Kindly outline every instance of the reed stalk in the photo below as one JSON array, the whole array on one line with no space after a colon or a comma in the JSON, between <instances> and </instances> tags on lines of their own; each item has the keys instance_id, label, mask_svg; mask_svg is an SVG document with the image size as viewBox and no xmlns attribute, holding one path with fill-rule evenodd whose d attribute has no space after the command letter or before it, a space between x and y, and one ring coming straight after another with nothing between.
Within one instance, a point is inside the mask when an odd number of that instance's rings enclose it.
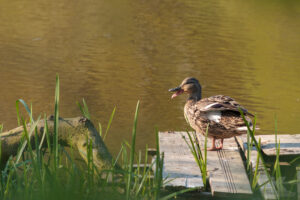
<instances>
[{"instance_id":1,"label":"reed stalk","mask_svg":"<svg viewBox=\"0 0 300 200\"><path fill-rule=\"evenodd\" d=\"M59 100L60 86L59 77L57 74L56 79L55 97L55 102L54 119L54 132L53 137L54 145L53 150L54 148L54 161L55 171L58 167L59 163L59 158L58 151L59 147L58 140L58 136L59 118Z\"/></svg>"},{"instance_id":2,"label":"reed stalk","mask_svg":"<svg viewBox=\"0 0 300 200\"><path fill-rule=\"evenodd\" d=\"M204 150L204 155L203 157L200 145L200 141L197 142L197 138L195 134L194 133L192 138L191 134L187 130L187 134L189 138L189 142L188 142L185 137L184 139L190 150L201 172L202 176L203 184L205 189L207 189L207 142L208 130L209 126L207 126L205 136L204 147L203 152Z\"/></svg>"},{"instance_id":3,"label":"reed stalk","mask_svg":"<svg viewBox=\"0 0 300 200\"><path fill-rule=\"evenodd\" d=\"M275 184L274 186L274 181L273 183L272 178L268 171L268 169L266 165L266 163L262 154L262 150L259 144L256 140L254 135L255 127L251 127L254 129L251 129L247 120L246 119L244 114L242 110L240 108L240 112L245 124L246 124L247 128L248 131L251 138L254 143L260 158L262 165L267 176L268 181L270 184L274 194L277 200L278 198L279 200L279 196ZM247 144L248 146L250 145L248 144Z\"/></svg>"},{"instance_id":4,"label":"reed stalk","mask_svg":"<svg viewBox=\"0 0 300 200\"><path fill-rule=\"evenodd\" d=\"M133 166L135 151L136 133L137 126L137 122L139 107L139 100L136 106L136 109L134 118L134 122L132 134L131 150L130 153L130 161L129 166L128 177L127 181L128 179L126 190L126 199L129 200L130 195L131 183L132 178L133 174L132 175L133 170Z\"/></svg>"}]
</instances>

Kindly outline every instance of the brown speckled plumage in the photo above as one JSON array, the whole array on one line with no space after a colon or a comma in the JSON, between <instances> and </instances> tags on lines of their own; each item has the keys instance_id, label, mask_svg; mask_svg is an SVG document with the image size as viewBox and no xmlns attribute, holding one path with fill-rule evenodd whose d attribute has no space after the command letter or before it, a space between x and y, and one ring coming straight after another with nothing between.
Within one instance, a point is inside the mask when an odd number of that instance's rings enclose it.
<instances>
[{"instance_id":1,"label":"brown speckled plumage","mask_svg":"<svg viewBox=\"0 0 300 200\"><path fill-rule=\"evenodd\" d=\"M205 134L207 126L209 125L208 133L208 137L213 138L213 144L216 139L222 139L221 142L223 145L223 139L246 133L246 129L245 124L238 109L240 109L243 111L248 122L251 124L251 119L247 116L253 116L243 107L237 102L233 99L227 96L222 95L218 95L202 99L201 98L201 86L196 78L185 78L178 88L170 89L171 92L177 92L171 97L173 98L183 93L189 94L189 97L184 107L184 113L186 118L190 124L193 129L198 133ZM216 149L214 145L212 146ZM223 147L221 146L219 149Z\"/></svg>"}]
</instances>

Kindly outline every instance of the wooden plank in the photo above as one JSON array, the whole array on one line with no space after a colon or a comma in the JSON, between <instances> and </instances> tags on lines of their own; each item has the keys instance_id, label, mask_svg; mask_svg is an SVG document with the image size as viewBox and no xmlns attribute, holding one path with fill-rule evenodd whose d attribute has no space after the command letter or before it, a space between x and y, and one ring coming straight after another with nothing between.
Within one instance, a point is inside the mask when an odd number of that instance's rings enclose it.
<instances>
[{"instance_id":1,"label":"wooden plank","mask_svg":"<svg viewBox=\"0 0 300 200\"><path fill-rule=\"evenodd\" d=\"M164 152L164 160L163 177L168 183L164 186L176 187L193 188L197 187L198 188L202 188L203 186L202 176L199 168L194 159L193 155L192 155L188 146L183 138L184 137L188 138L187 134L183 132L160 132L159 135L160 149L160 153Z\"/></svg>"},{"instance_id":2,"label":"wooden plank","mask_svg":"<svg viewBox=\"0 0 300 200\"><path fill-rule=\"evenodd\" d=\"M248 178L246 172L239 150L238 146L234 138L224 140L224 146L222 150L214 151L207 151L207 166L209 177L210 185L213 196L217 196L222 197L227 196L236 197L234 198L242 197L244 198L252 196L252 192ZM197 134L198 138L200 141L201 147L204 147L204 138L201 134ZM208 141L207 148L211 147L211 142L209 138Z\"/></svg>"},{"instance_id":3,"label":"wooden plank","mask_svg":"<svg viewBox=\"0 0 300 200\"><path fill-rule=\"evenodd\" d=\"M300 154L300 134L293 135L289 135L285 134L287 135L277 135L277 142L281 141L280 142L280 155L282 156L291 155L295 155ZM264 153L269 156L276 156L276 150L275 135L257 135L255 137L257 141L261 138L261 146ZM244 135L243 136L239 136L243 143L247 143L247 137L248 136Z\"/></svg>"},{"instance_id":4,"label":"wooden plank","mask_svg":"<svg viewBox=\"0 0 300 200\"><path fill-rule=\"evenodd\" d=\"M274 200L276 199L276 195L275 197L272 187L270 183L266 183L268 180L268 178L265 172L264 168L260 162L258 166L258 171L259 177L257 183L258 185L262 185L264 186L260 187L261 194L262 194L265 200ZM236 137L238 142L244 152L246 159L248 155L247 150L248 149L247 144L247 135L244 135ZM257 151L255 147L256 146L253 146L251 151L250 156L251 167L254 173L255 170L257 159L258 152Z\"/></svg>"}]
</instances>

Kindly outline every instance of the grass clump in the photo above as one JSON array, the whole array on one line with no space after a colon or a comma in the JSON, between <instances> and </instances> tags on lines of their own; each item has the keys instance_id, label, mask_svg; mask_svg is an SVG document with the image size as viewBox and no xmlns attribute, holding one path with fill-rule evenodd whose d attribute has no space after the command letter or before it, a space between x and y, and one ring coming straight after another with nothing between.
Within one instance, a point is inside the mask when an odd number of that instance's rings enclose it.
<instances>
[{"instance_id":1,"label":"grass clump","mask_svg":"<svg viewBox=\"0 0 300 200\"><path fill-rule=\"evenodd\" d=\"M42 116L38 116L34 121L31 108L21 99L16 102L17 115L18 123L24 127L23 136L19 146L18 152L15 157L10 157L7 162L2 163L0 178L0 199L7 200L14 199L39 200L66 199L81 200L86 199L90 200L97 199L169 199L189 190L185 190L165 196L162 195L162 189L164 182L162 177L163 161L164 156L159 154L158 133L156 129L157 151L156 160L147 168L148 161L147 152L145 154L145 159L142 159L142 153L136 151L135 144L137 133L137 123L139 107L139 101L137 104L134 119L131 144L124 141L116 158L109 169L98 169L94 163L93 154L93 141L87 137L86 140L86 162L76 159L79 154L78 150L71 147L67 147L60 145L58 140L59 128L59 77L57 76L56 81L54 119L54 133L53 139L49 134L47 118L44 116L45 126L42 137L38 139L37 132L37 126ZM114 108L104 135L102 132L102 127L99 132L104 140L112 123L116 108ZM85 117L91 119L86 103L83 99L83 107L78 103L79 108ZM19 111L19 104L23 105L29 116L29 126ZM151 172L154 165L156 169L156 173ZM3 127L1 124L0 133ZM35 141L30 141L31 137Z\"/></svg>"},{"instance_id":2,"label":"grass clump","mask_svg":"<svg viewBox=\"0 0 300 200\"><path fill-rule=\"evenodd\" d=\"M204 147L203 152L204 150L204 156L202 153L200 145L200 141L198 141L195 133L193 133L191 134L188 130L187 132L187 136L188 134L189 141L187 141L184 137L184 139L188 146L199 168L201 172L203 181L204 189L207 190L207 138L208 130L209 126L207 126L205 136Z\"/></svg>"},{"instance_id":3,"label":"grass clump","mask_svg":"<svg viewBox=\"0 0 300 200\"><path fill-rule=\"evenodd\" d=\"M253 191L257 193L262 193L263 196L265 191L264 187L268 184L272 188L272 193L276 199L294 199L296 195L295 186L299 180L295 177L290 181L284 181L284 175L280 165L280 140L276 137L278 136L277 129L277 122L275 118L275 135L274 133L275 141L275 152L276 150L275 160L263 154L261 143L261 138L258 142L255 137L256 121L256 117L254 117L254 122L251 128L249 124L244 115L242 111L240 110L243 119L247 127L247 161L246 159L247 166L247 170L249 174L251 186ZM256 163L253 169L252 168L250 158L253 144L257 152ZM259 184L259 180L263 173L268 179L264 182ZM292 168L294 167L292 162L296 162L299 158L299 157L290 162L288 161Z\"/></svg>"}]
</instances>

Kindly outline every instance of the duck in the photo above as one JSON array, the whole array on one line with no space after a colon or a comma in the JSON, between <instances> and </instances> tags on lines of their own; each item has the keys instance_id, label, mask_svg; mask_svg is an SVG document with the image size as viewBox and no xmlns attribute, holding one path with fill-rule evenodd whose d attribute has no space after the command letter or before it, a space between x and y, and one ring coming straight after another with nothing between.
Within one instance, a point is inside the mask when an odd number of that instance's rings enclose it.
<instances>
[{"instance_id":1,"label":"duck","mask_svg":"<svg viewBox=\"0 0 300 200\"><path fill-rule=\"evenodd\" d=\"M184 114L186 119L189 124L196 132L201 134L206 135L206 130L208 126L207 136L212 139L212 145L208 150L212 151L217 150L221 150L223 146L224 139L229 138L243 134L247 134L247 127L242 117L240 110L244 113L245 118L248 122L250 127L252 126L252 122L251 117L253 117L253 114L249 113L247 109L240 105L239 103L229 96L221 95L212 96L207 98L202 98L202 89L201 85L197 79L192 77L186 77L179 86L175 88L169 89L169 92L173 92L172 99L182 94L186 93L188 97L184 107ZM216 147L216 140L221 140L220 144Z\"/></svg>"}]
</instances>

